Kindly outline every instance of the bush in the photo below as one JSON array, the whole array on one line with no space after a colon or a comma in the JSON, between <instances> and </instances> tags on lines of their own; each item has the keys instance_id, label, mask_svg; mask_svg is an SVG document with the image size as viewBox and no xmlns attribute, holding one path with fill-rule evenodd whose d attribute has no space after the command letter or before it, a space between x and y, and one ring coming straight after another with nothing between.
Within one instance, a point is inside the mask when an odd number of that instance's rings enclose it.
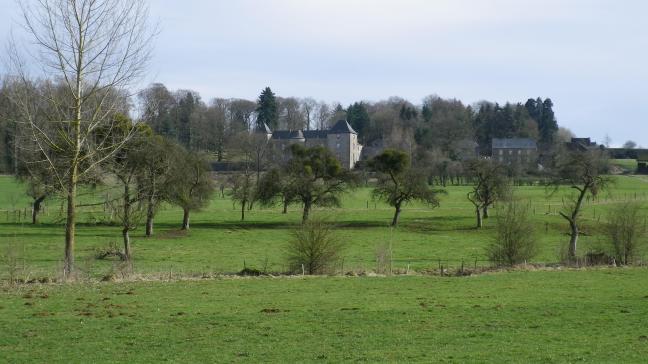
<instances>
[{"instance_id":1,"label":"bush","mask_svg":"<svg viewBox=\"0 0 648 364\"><path fill-rule=\"evenodd\" d=\"M529 206L513 199L501 203L496 219L496 235L494 240L487 248L487 255L491 261L499 265L505 265L512 266L529 260L537 254L537 241L533 222L531 221L529 211Z\"/></svg>"},{"instance_id":2,"label":"bush","mask_svg":"<svg viewBox=\"0 0 648 364\"><path fill-rule=\"evenodd\" d=\"M335 235L332 226L324 221L317 219L313 219L307 221L299 228L293 232L293 239L289 242L286 250L288 266L293 273L303 271L307 274L324 274L329 273L334 270L334 266L339 260L342 249L342 245Z\"/></svg>"},{"instance_id":3,"label":"bush","mask_svg":"<svg viewBox=\"0 0 648 364\"><path fill-rule=\"evenodd\" d=\"M606 239L612 248L612 252L617 262L624 265L631 264L639 247L644 242L645 232L644 217L641 211L642 205L634 202L626 202L611 209L608 215L604 228Z\"/></svg>"},{"instance_id":4,"label":"bush","mask_svg":"<svg viewBox=\"0 0 648 364\"><path fill-rule=\"evenodd\" d=\"M376 249L375 255L376 261L376 273L381 274L392 274L392 249L390 244L380 244Z\"/></svg>"}]
</instances>

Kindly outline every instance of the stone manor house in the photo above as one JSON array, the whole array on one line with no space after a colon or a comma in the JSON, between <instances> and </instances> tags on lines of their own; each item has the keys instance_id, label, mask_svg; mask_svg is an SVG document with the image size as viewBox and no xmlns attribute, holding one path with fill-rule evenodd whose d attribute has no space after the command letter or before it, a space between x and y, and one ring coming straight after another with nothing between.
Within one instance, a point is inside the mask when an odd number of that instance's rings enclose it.
<instances>
[{"instance_id":1,"label":"stone manor house","mask_svg":"<svg viewBox=\"0 0 648 364\"><path fill-rule=\"evenodd\" d=\"M307 147L322 146L328 148L337 158L345 169L352 169L360 159L363 146L358 141L358 133L344 120L339 120L333 127L327 130L277 130L273 131L265 124L256 132L265 133L274 150L274 158L281 160L288 160L290 157L290 145L295 144L301 144Z\"/></svg>"}]
</instances>

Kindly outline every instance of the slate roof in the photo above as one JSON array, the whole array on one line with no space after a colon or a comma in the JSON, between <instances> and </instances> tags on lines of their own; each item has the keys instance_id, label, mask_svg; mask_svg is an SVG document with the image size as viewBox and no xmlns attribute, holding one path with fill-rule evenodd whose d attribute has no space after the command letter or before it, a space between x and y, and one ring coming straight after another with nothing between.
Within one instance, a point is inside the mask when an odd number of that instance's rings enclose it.
<instances>
[{"instance_id":1,"label":"slate roof","mask_svg":"<svg viewBox=\"0 0 648 364\"><path fill-rule=\"evenodd\" d=\"M301 130L292 131L286 130L278 130L272 133L272 139L304 139L304 135Z\"/></svg>"},{"instance_id":2,"label":"slate roof","mask_svg":"<svg viewBox=\"0 0 648 364\"><path fill-rule=\"evenodd\" d=\"M510 138L506 139L492 138L492 148L495 149L537 149L537 145L535 141L531 139L527 138Z\"/></svg>"},{"instance_id":3,"label":"slate roof","mask_svg":"<svg viewBox=\"0 0 648 364\"><path fill-rule=\"evenodd\" d=\"M350 125L346 120L339 120L329 131L329 133L336 134L348 133L357 134L357 133Z\"/></svg>"},{"instance_id":4,"label":"slate roof","mask_svg":"<svg viewBox=\"0 0 648 364\"><path fill-rule=\"evenodd\" d=\"M328 132L329 134L328 130L304 130L303 133L304 138L309 139L318 139L323 138L323 139L327 138Z\"/></svg>"}]
</instances>

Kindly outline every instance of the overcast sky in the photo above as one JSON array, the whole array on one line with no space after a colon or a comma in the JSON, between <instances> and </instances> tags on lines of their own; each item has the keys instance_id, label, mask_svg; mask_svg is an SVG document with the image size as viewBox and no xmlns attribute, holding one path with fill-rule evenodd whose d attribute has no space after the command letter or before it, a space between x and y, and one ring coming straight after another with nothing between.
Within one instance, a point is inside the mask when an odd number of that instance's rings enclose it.
<instances>
[{"instance_id":1,"label":"overcast sky","mask_svg":"<svg viewBox=\"0 0 648 364\"><path fill-rule=\"evenodd\" d=\"M148 81L162 82L172 89L196 89L206 101L214 97L256 98L263 87L269 86L280 96L312 97L319 100L340 102L345 105L360 100L375 101L392 96L400 96L418 104L425 95L436 94L445 98L457 98L469 104L480 100L522 102L531 97L550 97L554 102L559 124L571 129L579 136L589 136L601 142L607 132L615 145L630 139L648 147L648 1L512 0L243 0L150 0L151 14L161 27ZM19 19L14 0L0 0L0 38L8 35L12 20Z\"/></svg>"}]
</instances>

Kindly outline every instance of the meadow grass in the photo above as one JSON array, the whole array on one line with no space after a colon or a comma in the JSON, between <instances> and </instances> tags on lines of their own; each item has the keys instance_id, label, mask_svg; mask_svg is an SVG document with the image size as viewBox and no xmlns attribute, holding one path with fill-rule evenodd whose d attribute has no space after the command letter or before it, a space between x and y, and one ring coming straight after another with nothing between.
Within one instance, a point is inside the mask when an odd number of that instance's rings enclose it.
<instances>
[{"instance_id":1,"label":"meadow grass","mask_svg":"<svg viewBox=\"0 0 648 364\"><path fill-rule=\"evenodd\" d=\"M648 352L648 269L609 269L494 273L462 278L410 276L383 278L361 277L251 278L165 282L142 282L23 286L19 289L0 293L0 361L64 363L101 362L500 362L645 362Z\"/></svg>"},{"instance_id":2,"label":"meadow grass","mask_svg":"<svg viewBox=\"0 0 648 364\"><path fill-rule=\"evenodd\" d=\"M336 232L345 245L340 270L370 270L375 268L375 255L380 246L392 244L395 269L423 269L438 266L440 261L446 266L488 264L484 249L492 239L494 219L487 219L484 229L476 230L473 207L466 199L468 186L448 186L439 208L431 209L419 204L411 204L405 208L400 225L395 230L388 227L394 210L383 203L372 201L370 188L360 188L344 195L342 208L316 210L315 214L337 224ZM185 272L239 272L244 266L276 272L285 271L283 252L292 230L299 226L301 215L300 206L291 206L288 214L282 214L280 208L255 208L247 213L246 221L240 221L239 209L226 197L216 196L205 210L192 214L190 232L179 231L182 214L181 209L165 205L157 215L155 237L145 238L142 226L132 234L135 270L141 273L166 271ZM16 221L14 210L29 211L29 198L24 195L24 189L10 177L0 177L0 249L10 245L17 249L29 270L35 275L47 275L60 271L63 249L63 215L60 201L49 200L40 225L31 225L29 218ZM540 253L532 262L552 263L559 261L559 255L567 240L568 225L558 214L563 198L571 191L565 187L554 193L542 186L516 186L516 195L530 203L540 240ZM95 251L112 243L121 245L120 227L107 224L111 219L99 204L83 208L80 214L76 249L77 263L97 277L112 269L115 262L94 260ZM600 248L604 244L598 230L610 206L623 200L647 200L648 180L637 176L618 176L613 188L599 196L598 201L587 201L583 214L583 233L578 250L582 253ZM105 192L95 190L84 197L88 204Z\"/></svg>"},{"instance_id":3,"label":"meadow grass","mask_svg":"<svg viewBox=\"0 0 648 364\"><path fill-rule=\"evenodd\" d=\"M116 269L117 262L93 259L95 250L120 241L119 227L107 225L109 218L100 205L82 208L78 232L77 267L92 280L67 284L34 284L0 287L0 362L329 362L644 362L648 354L648 269L639 268L560 269L500 272L467 277L441 277L415 274L389 277L313 277L217 278L186 280L164 279L195 273L239 272L244 266L278 272L283 271L283 250L292 230L300 224L299 206L292 206L286 216L277 208L250 210L247 221L239 221L239 209L227 198L216 197L204 211L193 214L190 233L179 232L181 210L167 205L158 214L155 237L146 239L140 229L133 234L135 272L158 280L99 283L97 279ZM465 198L469 186L449 186L439 208L430 209L416 203L405 208L399 228L388 228L393 209L371 199L369 187L345 194L342 208L315 211L337 225L336 232L345 243L344 270L373 270L377 247L392 242L396 269L422 270L458 262L486 264L484 250L494 234L492 218L483 230L476 230L473 209ZM0 249L14 249L29 277L51 276L60 272L63 246L63 229L59 201L47 201L47 212L38 226L16 220L16 210L30 207L23 188L8 176L0 179ZM534 262L555 262L566 239L567 225L556 213L569 189L552 193L540 186L516 187L517 196L528 201L538 226L541 249ZM646 201L646 178L622 175L610 191L587 203L583 214L585 236L581 237L580 253L603 245L599 229L610 207L625 200ZM91 191L82 199L90 204L105 192ZM2 264L0 275L6 278L7 268Z\"/></svg>"}]
</instances>

